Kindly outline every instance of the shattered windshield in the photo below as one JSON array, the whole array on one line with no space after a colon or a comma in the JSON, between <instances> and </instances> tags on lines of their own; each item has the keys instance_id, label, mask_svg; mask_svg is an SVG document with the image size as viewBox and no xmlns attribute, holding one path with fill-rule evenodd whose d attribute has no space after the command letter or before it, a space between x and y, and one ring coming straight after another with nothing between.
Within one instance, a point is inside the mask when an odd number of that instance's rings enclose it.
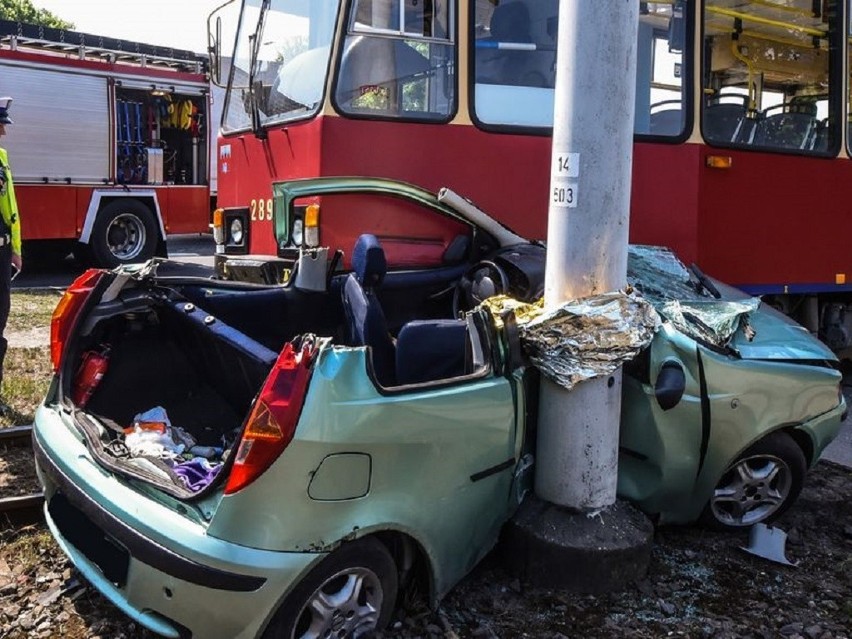
<instances>
[{"instance_id":1,"label":"shattered windshield","mask_svg":"<svg viewBox=\"0 0 852 639\"><path fill-rule=\"evenodd\" d=\"M339 5L339 0L246 0L243 6L228 81L223 128L225 132L252 128L252 111L256 105L259 126L311 116L319 110L327 80L331 46Z\"/></svg>"},{"instance_id":2,"label":"shattered windshield","mask_svg":"<svg viewBox=\"0 0 852 639\"><path fill-rule=\"evenodd\" d=\"M652 303L660 314L671 322L682 332L718 346L724 346L742 325L747 336L752 335L748 323L748 315L757 311L761 300L743 293L741 297L716 298L701 281L697 275L689 270L669 249L655 246L630 245L628 256L628 283Z\"/></svg>"}]
</instances>

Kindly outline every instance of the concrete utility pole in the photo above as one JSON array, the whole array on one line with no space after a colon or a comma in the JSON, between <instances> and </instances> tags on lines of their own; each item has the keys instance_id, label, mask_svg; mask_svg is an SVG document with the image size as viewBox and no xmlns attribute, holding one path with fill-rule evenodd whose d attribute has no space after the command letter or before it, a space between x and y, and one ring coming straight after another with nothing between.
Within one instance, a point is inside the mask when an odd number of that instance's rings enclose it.
<instances>
[{"instance_id":1,"label":"concrete utility pole","mask_svg":"<svg viewBox=\"0 0 852 639\"><path fill-rule=\"evenodd\" d=\"M560 4L556 86L545 282L545 307L551 311L566 301L625 288L632 161L637 35L639 3L635 0L563 0ZM621 371L611 377L589 380L570 392L550 382L544 383L541 394L536 479L536 494L547 501L579 510L594 510L614 504L616 495L618 432L620 413Z\"/></svg>"},{"instance_id":2,"label":"concrete utility pole","mask_svg":"<svg viewBox=\"0 0 852 639\"><path fill-rule=\"evenodd\" d=\"M559 27L545 283L545 308L551 310L570 300L625 287L632 160L639 0L560 0ZM587 381L568 391L543 378L540 398L535 483L538 500L527 500L514 520L509 537L520 546L521 575L538 585L566 587L583 591L604 591L620 587L645 573L649 559L652 529L647 519L632 507L616 501L621 385L620 371L614 376ZM600 511L601 517L587 516Z\"/></svg>"}]
</instances>

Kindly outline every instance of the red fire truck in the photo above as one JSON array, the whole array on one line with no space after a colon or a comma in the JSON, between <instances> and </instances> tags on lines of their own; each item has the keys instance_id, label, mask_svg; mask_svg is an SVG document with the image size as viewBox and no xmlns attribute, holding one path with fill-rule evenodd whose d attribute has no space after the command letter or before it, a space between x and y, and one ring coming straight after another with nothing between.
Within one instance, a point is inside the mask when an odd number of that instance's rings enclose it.
<instances>
[{"instance_id":1,"label":"red fire truck","mask_svg":"<svg viewBox=\"0 0 852 639\"><path fill-rule=\"evenodd\" d=\"M21 216L25 255L34 257L65 256L71 251L96 265L110 267L166 254L166 235L207 231L211 208L209 170L211 138L207 124L210 98L206 59L192 52L0 20L0 94L13 96L13 125L4 141L12 166Z\"/></svg>"}]
</instances>

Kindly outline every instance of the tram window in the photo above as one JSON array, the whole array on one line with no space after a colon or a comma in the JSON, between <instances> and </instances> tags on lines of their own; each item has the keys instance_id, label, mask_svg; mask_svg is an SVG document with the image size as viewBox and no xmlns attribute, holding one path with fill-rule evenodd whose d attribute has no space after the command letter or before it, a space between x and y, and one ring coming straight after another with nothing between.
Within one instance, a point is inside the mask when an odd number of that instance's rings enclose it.
<instances>
[{"instance_id":1,"label":"tram window","mask_svg":"<svg viewBox=\"0 0 852 639\"><path fill-rule=\"evenodd\" d=\"M475 116L483 124L534 127L551 127L553 122L553 108L556 56L556 28L558 20L558 0L476 0L472 24Z\"/></svg>"},{"instance_id":2,"label":"tram window","mask_svg":"<svg viewBox=\"0 0 852 639\"><path fill-rule=\"evenodd\" d=\"M335 104L338 110L347 115L429 121L447 121L455 111L455 48L452 31L451 0L356 0L353 4L348 31L344 44L335 94Z\"/></svg>"},{"instance_id":3,"label":"tram window","mask_svg":"<svg viewBox=\"0 0 852 639\"><path fill-rule=\"evenodd\" d=\"M836 82L832 81L832 70L840 63L830 40L837 26L834 22L838 13L831 2L815 4L809 0L796 0L785 5L746 0L734 8L722 0L706 0L703 17L705 38L703 72L702 134L709 144L789 152L825 154L835 147L840 132L829 124L835 119L830 116Z\"/></svg>"},{"instance_id":4,"label":"tram window","mask_svg":"<svg viewBox=\"0 0 852 639\"><path fill-rule=\"evenodd\" d=\"M634 132L639 135L652 135L658 137L679 137L685 134L688 108L686 97L684 51L687 46L686 42L687 6L682 2L655 3L650 2L641 4L637 48L636 95Z\"/></svg>"},{"instance_id":5,"label":"tram window","mask_svg":"<svg viewBox=\"0 0 852 639\"><path fill-rule=\"evenodd\" d=\"M847 153L852 157L852 80L847 84L847 108L845 121L846 131L846 137ZM847 69L852 69L852 12L852 0L847 5L847 16L849 21L847 33L847 44L846 48L847 62Z\"/></svg>"},{"instance_id":6,"label":"tram window","mask_svg":"<svg viewBox=\"0 0 852 639\"><path fill-rule=\"evenodd\" d=\"M474 120L488 127L552 128L559 0L474 0L471 24L474 94ZM686 122L684 70L684 49L686 44L687 5L680 0L662 2L641 2L638 54L635 133L677 137L683 134Z\"/></svg>"}]
</instances>

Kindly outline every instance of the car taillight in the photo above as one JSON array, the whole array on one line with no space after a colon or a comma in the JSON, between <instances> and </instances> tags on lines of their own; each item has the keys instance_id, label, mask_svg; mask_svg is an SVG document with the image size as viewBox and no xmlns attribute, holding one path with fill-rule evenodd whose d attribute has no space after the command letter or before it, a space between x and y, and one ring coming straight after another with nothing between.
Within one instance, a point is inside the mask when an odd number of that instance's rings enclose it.
<instances>
[{"instance_id":1,"label":"car taillight","mask_svg":"<svg viewBox=\"0 0 852 639\"><path fill-rule=\"evenodd\" d=\"M311 372L310 365L313 355L313 344L305 344L298 353L289 342L283 349L265 382L250 415L235 455L234 463L225 488L225 494L232 494L247 486L261 475L278 457L292 440L299 418Z\"/></svg>"},{"instance_id":2,"label":"car taillight","mask_svg":"<svg viewBox=\"0 0 852 639\"><path fill-rule=\"evenodd\" d=\"M93 269L89 269L77 278L66 290L53 312L51 322L51 359L54 371L58 372L67 339L83 305L103 275L104 271Z\"/></svg>"}]
</instances>

